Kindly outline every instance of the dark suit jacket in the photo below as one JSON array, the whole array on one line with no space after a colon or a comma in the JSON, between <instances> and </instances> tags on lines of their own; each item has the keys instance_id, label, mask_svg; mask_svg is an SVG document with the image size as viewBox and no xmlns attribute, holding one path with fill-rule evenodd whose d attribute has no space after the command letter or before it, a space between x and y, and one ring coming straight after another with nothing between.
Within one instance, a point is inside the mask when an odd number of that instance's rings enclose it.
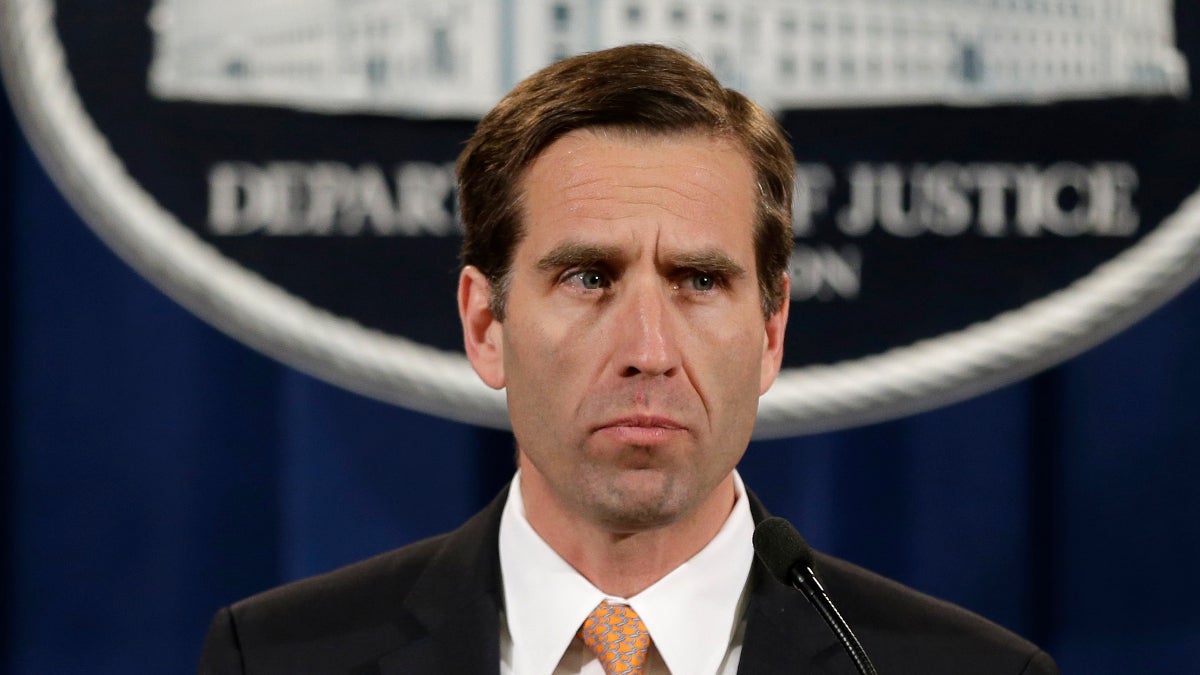
<instances>
[{"instance_id":1,"label":"dark suit jacket","mask_svg":"<svg viewBox=\"0 0 1200 675\"><path fill-rule=\"evenodd\" d=\"M497 674L499 661L499 614L503 605L498 552L498 528L506 492L493 503L454 532L417 543L323 575L279 587L220 610L212 622L200 664L201 675L331 673L394 675ZM843 561L817 554L817 572L882 675L1028 675L1057 673L1052 658L1030 643L966 610L921 594ZM773 579L756 560L753 566L745 636L739 674L796 673L855 675L854 667L831 632L801 594ZM752 495L751 505L756 523L768 515Z\"/></svg>"}]
</instances>

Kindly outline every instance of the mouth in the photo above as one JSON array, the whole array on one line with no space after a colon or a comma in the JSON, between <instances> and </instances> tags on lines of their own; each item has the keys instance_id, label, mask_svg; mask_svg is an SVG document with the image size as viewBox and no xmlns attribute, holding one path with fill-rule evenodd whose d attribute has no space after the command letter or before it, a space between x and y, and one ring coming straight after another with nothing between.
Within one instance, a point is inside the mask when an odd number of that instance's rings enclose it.
<instances>
[{"instance_id":1,"label":"mouth","mask_svg":"<svg viewBox=\"0 0 1200 675\"><path fill-rule=\"evenodd\" d=\"M612 439L623 444L645 446L660 444L687 433L687 428L679 422L669 417L653 415L633 415L609 420L596 427L593 432Z\"/></svg>"}]
</instances>

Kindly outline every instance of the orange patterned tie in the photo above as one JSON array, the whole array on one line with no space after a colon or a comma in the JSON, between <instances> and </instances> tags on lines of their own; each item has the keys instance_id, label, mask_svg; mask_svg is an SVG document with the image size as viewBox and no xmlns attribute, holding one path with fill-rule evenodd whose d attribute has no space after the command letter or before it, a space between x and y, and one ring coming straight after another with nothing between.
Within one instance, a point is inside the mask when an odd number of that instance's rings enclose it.
<instances>
[{"instance_id":1,"label":"orange patterned tie","mask_svg":"<svg viewBox=\"0 0 1200 675\"><path fill-rule=\"evenodd\" d=\"M614 605L603 600L593 611L585 621L578 634L583 641L596 655L603 667L606 675L641 675L648 653L650 637L643 622L633 609L625 605Z\"/></svg>"}]
</instances>

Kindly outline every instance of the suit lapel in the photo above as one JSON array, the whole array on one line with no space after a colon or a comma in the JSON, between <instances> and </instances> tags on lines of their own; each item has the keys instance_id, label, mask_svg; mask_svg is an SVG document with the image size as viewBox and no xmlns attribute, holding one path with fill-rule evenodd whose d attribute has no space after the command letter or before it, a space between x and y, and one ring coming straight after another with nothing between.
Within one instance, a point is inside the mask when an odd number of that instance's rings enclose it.
<instances>
[{"instance_id":1,"label":"suit lapel","mask_svg":"<svg viewBox=\"0 0 1200 675\"><path fill-rule=\"evenodd\" d=\"M496 674L499 669L499 615L503 607L498 554L498 534L500 517L507 494L506 488L489 506L447 537L437 554L432 559L402 606L408 620L401 627L403 646L379 659L379 672L383 675L403 675L455 673L470 674Z\"/></svg>"},{"instance_id":2,"label":"suit lapel","mask_svg":"<svg viewBox=\"0 0 1200 675\"><path fill-rule=\"evenodd\" d=\"M835 675L854 674L853 664L843 654L835 636L801 593L777 581L756 558L751 570L746 632L738 672L745 675L756 675L773 673ZM756 525L770 515L753 494L748 493L752 515Z\"/></svg>"}]
</instances>

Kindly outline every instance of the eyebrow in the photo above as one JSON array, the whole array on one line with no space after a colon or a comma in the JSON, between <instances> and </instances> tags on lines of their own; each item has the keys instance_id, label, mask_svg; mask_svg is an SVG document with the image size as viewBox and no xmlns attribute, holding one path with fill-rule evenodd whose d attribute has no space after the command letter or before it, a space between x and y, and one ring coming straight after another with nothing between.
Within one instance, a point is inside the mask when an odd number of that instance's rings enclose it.
<instances>
[{"instance_id":1,"label":"eyebrow","mask_svg":"<svg viewBox=\"0 0 1200 675\"><path fill-rule=\"evenodd\" d=\"M693 269L706 272L719 274L731 279L743 277L747 271L721 250L712 248L674 254L669 257L670 264L679 269Z\"/></svg>"},{"instance_id":2,"label":"eyebrow","mask_svg":"<svg viewBox=\"0 0 1200 675\"><path fill-rule=\"evenodd\" d=\"M539 270L552 271L567 268L593 265L603 261L619 260L624 255L620 247L574 242L566 242L556 247L539 259L536 266ZM718 248L708 248L695 251L676 252L668 257L667 262L673 269L692 269L721 275L731 279L739 278L746 275L746 270Z\"/></svg>"},{"instance_id":3,"label":"eyebrow","mask_svg":"<svg viewBox=\"0 0 1200 675\"><path fill-rule=\"evenodd\" d=\"M621 257L620 249L615 246L594 245L577 242L566 242L556 247L539 259L536 266L539 270L548 271L597 263L604 260L610 260Z\"/></svg>"}]
</instances>

